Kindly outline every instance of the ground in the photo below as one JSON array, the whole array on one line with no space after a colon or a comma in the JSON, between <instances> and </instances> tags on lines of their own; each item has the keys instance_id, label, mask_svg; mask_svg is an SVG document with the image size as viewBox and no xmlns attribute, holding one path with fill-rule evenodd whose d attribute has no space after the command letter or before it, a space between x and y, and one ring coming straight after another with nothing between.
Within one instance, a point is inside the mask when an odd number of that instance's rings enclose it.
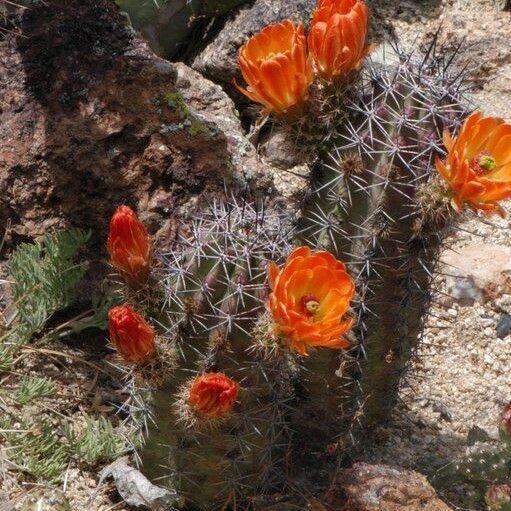
<instances>
[{"instance_id":1,"label":"ground","mask_svg":"<svg viewBox=\"0 0 511 511\"><path fill-rule=\"evenodd\" d=\"M511 312L511 294L471 306L464 306L439 294L426 328L425 340L412 369L409 383L402 391L402 402L390 424L380 429L378 445L364 453L365 461L387 463L391 465L427 470L431 459L452 459L466 452L468 434L476 426L485 431L490 438L496 438L498 412L511 396L511 375L508 362L511 356L511 335L498 340L495 328L503 311ZM393 2L377 0L369 3L383 23L378 24L375 33L397 36L403 46L419 45L428 36L440 29L440 41L453 48L463 41L460 57L467 65L468 81L471 89L468 93L475 105L487 113L511 119L511 49L509 42L511 14L500 11L494 0L398 0ZM95 410L110 416L115 423L119 420L108 403L123 401L122 375L109 363L111 356L102 339L72 339L68 342L56 344L49 350L35 348L34 353L27 357L25 369L35 375L52 376L57 383L56 395L29 411L34 414L64 415L77 424L83 423L84 414ZM98 471L89 471L71 461L61 487L69 498L72 509L83 509L129 511L110 484L105 482L98 489ZM461 249L470 243L509 245L511 241L510 220L494 218L484 222L474 219L467 220L452 241L455 248ZM12 466L4 482L4 489L15 504L20 504L40 488L36 485L20 482L19 474ZM444 497L455 505L461 503L456 492L445 492ZM436 278L439 291L446 291L445 276L440 275ZM0 451L0 463L5 462Z\"/></svg>"}]
</instances>

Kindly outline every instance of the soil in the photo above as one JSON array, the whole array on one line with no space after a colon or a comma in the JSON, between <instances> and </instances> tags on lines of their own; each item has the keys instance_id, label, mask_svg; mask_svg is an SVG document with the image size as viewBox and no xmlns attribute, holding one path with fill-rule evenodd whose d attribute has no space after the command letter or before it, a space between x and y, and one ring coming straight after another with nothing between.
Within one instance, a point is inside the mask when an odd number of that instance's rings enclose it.
<instances>
[{"instance_id":1,"label":"soil","mask_svg":"<svg viewBox=\"0 0 511 511\"><path fill-rule=\"evenodd\" d=\"M148 190L161 180L161 176L153 176L155 149L163 142L170 149L169 161L176 161L183 179L190 175L200 181L224 164L221 140L208 142L205 147L186 135L158 134L157 116L152 117L150 107L144 120L132 116L126 126L116 123L116 110L131 111L133 101L146 102L165 91L165 84L156 75L140 76L144 65L136 69L121 68L106 57L114 52L122 54L131 43L131 34L117 31L122 36L109 42L111 27L104 26L102 30L109 45L95 48L83 41L72 61L63 62L58 54L39 55L35 43L25 62L13 61L8 64L19 70L19 80L9 81L0 75L0 113L5 112L11 102L19 101L20 84L27 80L33 86L32 95L22 101L24 107L3 121L22 125L21 120L44 110L45 124L34 127L33 145L26 147L27 160L37 160L37 146L43 140L52 139L53 165L38 167L19 161L15 175L7 176L11 201L1 206L0 223L9 221L16 227L7 241L12 244L53 226L65 226L69 217L98 227L98 233L104 233L113 205L121 199L140 203ZM433 477L432 464L464 455L470 442L468 436L476 425L491 439L497 438L497 418L501 407L511 399L511 336L498 340L495 329L502 310L511 313L511 294L468 307L443 298L439 293L426 329L423 345L402 391L402 401L390 423L378 430L379 443L363 454L364 461L421 470ZM397 38L404 48L420 45L439 29L439 41L451 48L463 42L459 55L461 67L466 66L468 93L473 102L485 112L511 119L511 13L499 10L498 2L491 0L375 0L369 2L374 14L373 38ZM119 374L109 365L110 355L102 339L82 339L52 345L53 354L40 350L25 359L25 370L35 375L52 376L57 383L57 395L30 413L64 415L79 424L91 410L107 415L115 422L119 420L109 403L123 399L123 387ZM73 509L130 511L107 481L97 488L98 473L71 461L63 487ZM99 108L106 104L112 116L108 126L89 125L83 112L76 108L76 98L80 93L80 77L75 76L74 61L83 60L87 73L87 52L105 51L105 68L91 70L103 76L94 94ZM453 242L454 247L460 248L473 242L511 244L511 223L506 219L492 218L486 222L471 218L462 225ZM3 484L13 503L20 505L38 488L13 469L7 471ZM34 203L32 191L41 186L62 206L62 214L49 217ZM179 183L171 183L163 189L167 202L182 204L188 199L179 192ZM467 505L463 495L455 489L441 490L441 495L455 507ZM131 75L133 82L129 97L119 97L113 76L119 80ZM81 131L74 147L61 147L62 134L77 130L78 125ZM83 173L83 186L77 187L65 179L63 168ZM130 181L130 169L135 165L147 165L144 182ZM44 85L61 95L61 102L48 104L41 92ZM197 165L187 164L187 153L204 164L196 176ZM436 280L439 291L446 291L445 276L439 275ZM65 89L66 73L72 76L75 87L71 90ZM0 147L1 161L9 156L8 147ZM0 59L4 59L6 42L5 38L0 44ZM168 111L169 123L178 123L175 112ZM96 194L97 187L108 188L108 193ZM160 217L151 230L156 231L161 225ZM64 32L62 36L73 40L72 32ZM45 37L46 29L37 31L38 37ZM169 219L169 212L155 211ZM103 152L96 152L99 142ZM181 190L189 185L181 182Z\"/></svg>"}]
</instances>

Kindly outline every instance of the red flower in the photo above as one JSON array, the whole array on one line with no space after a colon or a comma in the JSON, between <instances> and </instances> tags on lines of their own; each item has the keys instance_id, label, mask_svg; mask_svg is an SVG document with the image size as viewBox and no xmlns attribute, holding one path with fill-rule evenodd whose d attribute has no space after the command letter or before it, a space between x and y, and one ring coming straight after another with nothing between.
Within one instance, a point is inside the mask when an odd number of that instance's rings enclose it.
<instances>
[{"instance_id":1,"label":"red flower","mask_svg":"<svg viewBox=\"0 0 511 511\"><path fill-rule=\"evenodd\" d=\"M239 392L239 385L234 381L222 373L206 373L196 377L191 386L189 392L188 402L191 408L198 413L211 418L219 418L229 413L232 409Z\"/></svg>"},{"instance_id":2,"label":"red flower","mask_svg":"<svg viewBox=\"0 0 511 511\"><path fill-rule=\"evenodd\" d=\"M150 238L145 227L139 220L134 212L128 207L123 205L118 207L111 219L109 233L107 243L107 248L113 265L119 270L124 273L131 279L140 283L144 282L148 276L152 250Z\"/></svg>"},{"instance_id":3,"label":"red flower","mask_svg":"<svg viewBox=\"0 0 511 511\"><path fill-rule=\"evenodd\" d=\"M275 332L285 338L290 347L305 356L309 347L345 348L350 344L343 336L352 326L353 320L345 317L354 293L354 283L346 271L345 265L330 253L325 251L312 252L307 246L301 246L292 251L281 270L272 262L269 266L269 281L272 292L268 301L268 307L272 314Z\"/></svg>"},{"instance_id":4,"label":"red flower","mask_svg":"<svg viewBox=\"0 0 511 511\"><path fill-rule=\"evenodd\" d=\"M156 351L156 347L154 342L155 332L151 325L144 320L144 318L137 313L128 305L124 304L111 308L108 314L109 320L109 325L110 341L116 348L125 361L135 363L144 361L152 357Z\"/></svg>"},{"instance_id":5,"label":"red flower","mask_svg":"<svg viewBox=\"0 0 511 511\"><path fill-rule=\"evenodd\" d=\"M313 16L308 42L310 51L314 61L317 73L321 76L330 80L347 75L351 71L359 68L364 58L372 47L365 45L368 13L366 4L360 0L318 0L318 4Z\"/></svg>"},{"instance_id":6,"label":"red flower","mask_svg":"<svg viewBox=\"0 0 511 511\"><path fill-rule=\"evenodd\" d=\"M280 23L267 26L260 32L251 37L239 50L239 65L244 78L248 85L246 89L236 85L239 90L252 100L261 104L265 107L264 111L282 114L303 103L313 79L312 66L311 61L307 53L306 42L303 25L294 23L290 20L285 20Z\"/></svg>"}]
</instances>

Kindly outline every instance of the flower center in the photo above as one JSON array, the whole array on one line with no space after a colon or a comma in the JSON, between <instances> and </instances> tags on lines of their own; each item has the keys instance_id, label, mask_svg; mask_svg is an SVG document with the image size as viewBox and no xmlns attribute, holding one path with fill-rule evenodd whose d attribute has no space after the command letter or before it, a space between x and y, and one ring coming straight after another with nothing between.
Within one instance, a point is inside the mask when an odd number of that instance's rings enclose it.
<instances>
[{"instance_id":1,"label":"flower center","mask_svg":"<svg viewBox=\"0 0 511 511\"><path fill-rule=\"evenodd\" d=\"M497 165L495 158L488 152L482 152L472 160L471 164L471 168L477 173L483 175L488 173L495 169Z\"/></svg>"},{"instance_id":2,"label":"flower center","mask_svg":"<svg viewBox=\"0 0 511 511\"><path fill-rule=\"evenodd\" d=\"M305 313L310 316L312 316L316 313L319 308L320 304L316 297L313 295L306 295L301 298L301 302Z\"/></svg>"},{"instance_id":3,"label":"flower center","mask_svg":"<svg viewBox=\"0 0 511 511\"><path fill-rule=\"evenodd\" d=\"M273 59L279 55L281 55L281 52L270 52L265 56L264 60L268 61Z\"/></svg>"}]
</instances>

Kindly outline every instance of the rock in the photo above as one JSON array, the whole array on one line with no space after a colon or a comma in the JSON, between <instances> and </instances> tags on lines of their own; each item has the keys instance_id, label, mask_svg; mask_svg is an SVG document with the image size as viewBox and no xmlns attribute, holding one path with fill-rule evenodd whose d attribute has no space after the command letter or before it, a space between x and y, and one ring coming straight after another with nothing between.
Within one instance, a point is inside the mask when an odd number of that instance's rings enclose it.
<instances>
[{"instance_id":1,"label":"rock","mask_svg":"<svg viewBox=\"0 0 511 511\"><path fill-rule=\"evenodd\" d=\"M194 31L195 25L194 21L207 22L208 18L225 14L248 0L175 0L160 2L140 2L140 0L117 0L117 3L123 11L127 13L133 26L143 34L156 52L168 58L174 57L179 51L184 49Z\"/></svg>"},{"instance_id":2,"label":"rock","mask_svg":"<svg viewBox=\"0 0 511 511\"><path fill-rule=\"evenodd\" d=\"M328 509L335 511L447 511L451 510L445 503L438 498L434 490L427 481L426 477L415 472L395 469L382 465L371 465L364 463L357 463L352 468L340 470L337 475L327 498Z\"/></svg>"},{"instance_id":3,"label":"rock","mask_svg":"<svg viewBox=\"0 0 511 511\"><path fill-rule=\"evenodd\" d=\"M237 57L238 49L251 35L260 30L265 26L289 18L307 23L315 5L315 0L255 0L254 4L240 10L235 17L227 21L224 27L208 46L195 58L192 67L217 83L227 86L227 90L233 92L232 81L233 77L242 84L242 79L238 68Z\"/></svg>"},{"instance_id":4,"label":"rock","mask_svg":"<svg viewBox=\"0 0 511 511\"><path fill-rule=\"evenodd\" d=\"M237 177L247 181L259 179L259 188L264 187L265 175L270 176L272 172L271 168L259 159L254 146L245 135L233 101L223 90L220 86L203 77L201 74L182 63L176 63L175 68L177 72L176 86L185 101L197 116L207 122L214 123L225 136L228 150L231 156L231 161L237 170ZM267 186L271 188L271 181L267 180Z\"/></svg>"},{"instance_id":5,"label":"rock","mask_svg":"<svg viewBox=\"0 0 511 511\"><path fill-rule=\"evenodd\" d=\"M104 468L101 472L100 476L101 480L107 477L112 477L119 494L128 505L148 509L152 511L165 511L169 509L174 509L174 506L180 507L184 504L177 494L153 484L139 471L127 464L125 458L121 458Z\"/></svg>"},{"instance_id":6,"label":"rock","mask_svg":"<svg viewBox=\"0 0 511 511\"><path fill-rule=\"evenodd\" d=\"M503 339L508 335L510 334L511 330L511 315L506 313L505 313L501 315L501 316L496 328L497 337L501 339Z\"/></svg>"},{"instance_id":7,"label":"rock","mask_svg":"<svg viewBox=\"0 0 511 511\"><path fill-rule=\"evenodd\" d=\"M302 163L303 158L300 158L300 151L295 140L296 136L288 126L273 125L269 131L262 136L259 142L259 152L264 159L272 166L283 169L289 169Z\"/></svg>"},{"instance_id":8,"label":"rock","mask_svg":"<svg viewBox=\"0 0 511 511\"><path fill-rule=\"evenodd\" d=\"M0 511L16 511L14 505L10 502L8 497L4 493L0 493Z\"/></svg>"},{"instance_id":9,"label":"rock","mask_svg":"<svg viewBox=\"0 0 511 511\"><path fill-rule=\"evenodd\" d=\"M466 442L468 446L472 446L476 444L476 443L487 442L491 441L491 438L487 431L480 427L474 424L469 430L467 434L467 438Z\"/></svg>"},{"instance_id":10,"label":"rock","mask_svg":"<svg viewBox=\"0 0 511 511\"><path fill-rule=\"evenodd\" d=\"M71 511L71 507L67 498L60 490L48 488L37 491L34 495L30 496L25 502L19 511Z\"/></svg>"},{"instance_id":11,"label":"rock","mask_svg":"<svg viewBox=\"0 0 511 511\"><path fill-rule=\"evenodd\" d=\"M443 271L447 274L446 281L447 293L455 300L466 305L471 305L475 302L482 302L488 300L494 300L502 295L511 293L511 247L499 245L473 243L460 249L454 250L448 250L442 255Z\"/></svg>"},{"instance_id":12,"label":"rock","mask_svg":"<svg viewBox=\"0 0 511 511\"><path fill-rule=\"evenodd\" d=\"M237 165L242 168L241 174L258 168L254 150L245 139L229 99L217 87L203 79L193 87L194 103L200 115L187 105L175 84L178 79L184 92L183 78L178 78L180 67L159 58L125 24L124 19L110 1L56 0L52 2L37 2L29 9L19 10L14 21L24 35L7 34L0 41L0 224L9 227L4 246L11 247L20 241L40 236L49 229L73 226L93 229L96 246L90 246L96 258L104 254L103 242L109 218L117 204L126 203L135 208L152 233L169 235L177 219L190 214L203 197L224 192L224 181L237 173ZM201 94L209 95L214 90L214 97L200 98Z\"/></svg>"}]
</instances>

